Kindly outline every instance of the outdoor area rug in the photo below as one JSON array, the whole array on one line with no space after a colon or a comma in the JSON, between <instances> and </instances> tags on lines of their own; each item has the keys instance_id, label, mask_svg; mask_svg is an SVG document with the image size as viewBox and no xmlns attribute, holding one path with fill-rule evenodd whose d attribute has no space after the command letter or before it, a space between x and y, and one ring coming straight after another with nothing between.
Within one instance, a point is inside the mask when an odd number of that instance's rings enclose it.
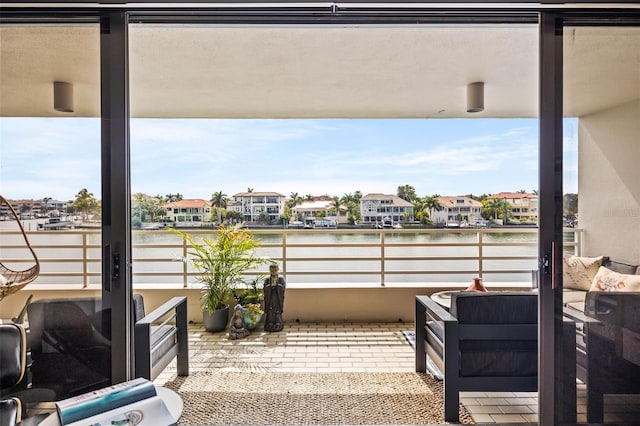
<instances>
[{"instance_id":1,"label":"outdoor area rug","mask_svg":"<svg viewBox=\"0 0 640 426\"><path fill-rule=\"evenodd\" d=\"M184 400L184 410L178 425L313 425L432 424L445 423L442 416L443 408L442 382L435 380L430 374L410 373L300 373L256 372L199 372L186 377L178 377L166 383L165 387L176 391ZM473 420L464 407L460 406L460 423L472 424Z\"/></svg>"}]
</instances>

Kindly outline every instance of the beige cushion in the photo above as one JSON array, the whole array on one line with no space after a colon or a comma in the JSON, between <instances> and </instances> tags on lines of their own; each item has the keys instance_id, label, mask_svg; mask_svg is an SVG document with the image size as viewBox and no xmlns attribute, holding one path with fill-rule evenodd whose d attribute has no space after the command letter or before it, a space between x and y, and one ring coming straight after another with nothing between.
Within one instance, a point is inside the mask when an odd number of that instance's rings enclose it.
<instances>
[{"instance_id":1,"label":"beige cushion","mask_svg":"<svg viewBox=\"0 0 640 426\"><path fill-rule=\"evenodd\" d=\"M563 261L563 288L576 289L578 290L589 291L591 287L594 278L602 264L603 256L595 257L564 256Z\"/></svg>"},{"instance_id":2,"label":"beige cushion","mask_svg":"<svg viewBox=\"0 0 640 426\"><path fill-rule=\"evenodd\" d=\"M563 303L567 303L580 302L584 303L586 296L587 292L585 291L580 291L573 289L564 289L563 292Z\"/></svg>"},{"instance_id":3,"label":"beige cushion","mask_svg":"<svg viewBox=\"0 0 640 426\"><path fill-rule=\"evenodd\" d=\"M605 267L600 267L594 279L591 287L591 291L618 291L623 292L640 291L640 275L634 275L620 274Z\"/></svg>"}]
</instances>

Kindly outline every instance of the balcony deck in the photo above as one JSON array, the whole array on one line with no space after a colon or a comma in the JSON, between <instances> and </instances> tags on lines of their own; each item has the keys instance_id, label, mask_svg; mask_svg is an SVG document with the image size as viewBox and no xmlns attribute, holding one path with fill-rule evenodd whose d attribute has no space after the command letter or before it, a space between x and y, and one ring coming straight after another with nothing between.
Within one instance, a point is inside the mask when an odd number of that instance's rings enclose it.
<instances>
[{"instance_id":1,"label":"balcony deck","mask_svg":"<svg viewBox=\"0 0 640 426\"><path fill-rule=\"evenodd\" d=\"M190 324L190 371L266 372L315 372L319 373L342 372L414 372L414 352L402 333L403 330L413 330L414 323L299 323L287 324L282 332L274 333L256 331L245 339L229 340L225 332L207 333L200 324ZM477 423L526 423L537 422L537 394L528 392L503 393L487 392L466 392L461 395L461 400ZM171 365L155 380L160 386L175 377L175 365Z\"/></svg>"}]
</instances>

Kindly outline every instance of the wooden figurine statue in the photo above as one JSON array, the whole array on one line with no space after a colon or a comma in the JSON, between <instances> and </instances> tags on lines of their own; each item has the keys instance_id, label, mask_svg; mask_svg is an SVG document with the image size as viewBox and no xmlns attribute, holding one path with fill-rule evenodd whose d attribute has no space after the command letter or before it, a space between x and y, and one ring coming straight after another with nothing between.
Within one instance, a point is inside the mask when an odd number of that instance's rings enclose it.
<instances>
[{"instance_id":1,"label":"wooden figurine statue","mask_svg":"<svg viewBox=\"0 0 640 426\"><path fill-rule=\"evenodd\" d=\"M270 276L265 279L263 289L265 308L265 323L264 327L265 331L281 331L284 327L282 316L284 303L285 290L286 286L284 278L278 275L278 265L274 263L269 266Z\"/></svg>"}]
</instances>

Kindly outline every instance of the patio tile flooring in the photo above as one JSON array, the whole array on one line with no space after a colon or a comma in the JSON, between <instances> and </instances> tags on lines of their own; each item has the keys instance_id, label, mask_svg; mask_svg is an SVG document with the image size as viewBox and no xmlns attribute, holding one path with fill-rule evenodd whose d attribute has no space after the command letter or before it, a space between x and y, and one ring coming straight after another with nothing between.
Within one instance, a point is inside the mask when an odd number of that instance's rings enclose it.
<instances>
[{"instance_id":1,"label":"patio tile flooring","mask_svg":"<svg viewBox=\"0 0 640 426\"><path fill-rule=\"evenodd\" d=\"M287 323L283 332L273 333L255 331L244 339L230 340L225 332L207 333L200 324L189 324L190 371L218 371L309 372L414 372L414 352L401 331L414 329L414 323ZM537 393L527 393L463 392L460 400L468 409L477 423L528 423L537 421ZM160 385L175 377L175 363L169 366L154 382Z\"/></svg>"}]
</instances>

